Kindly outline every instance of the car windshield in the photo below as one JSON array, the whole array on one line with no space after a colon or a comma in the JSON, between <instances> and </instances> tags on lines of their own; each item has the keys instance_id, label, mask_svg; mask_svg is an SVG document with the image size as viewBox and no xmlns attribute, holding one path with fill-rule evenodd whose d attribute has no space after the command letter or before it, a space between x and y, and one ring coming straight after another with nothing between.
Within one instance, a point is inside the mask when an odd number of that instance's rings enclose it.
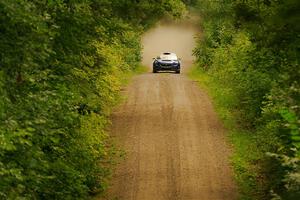
<instances>
[{"instance_id":1,"label":"car windshield","mask_svg":"<svg viewBox=\"0 0 300 200\"><path fill-rule=\"evenodd\" d=\"M160 59L165 60L177 60L177 56L173 54L167 54L169 55L162 54L161 56L160 54Z\"/></svg>"}]
</instances>

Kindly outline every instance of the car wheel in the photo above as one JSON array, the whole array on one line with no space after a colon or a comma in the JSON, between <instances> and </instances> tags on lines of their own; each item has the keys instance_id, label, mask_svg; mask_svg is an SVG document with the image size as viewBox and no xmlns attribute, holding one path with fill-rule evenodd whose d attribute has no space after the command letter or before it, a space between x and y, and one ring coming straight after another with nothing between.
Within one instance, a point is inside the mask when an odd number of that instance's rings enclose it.
<instances>
[{"instance_id":1,"label":"car wheel","mask_svg":"<svg viewBox=\"0 0 300 200\"><path fill-rule=\"evenodd\" d=\"M157 70L153 69L153 73L157 73Z\"/></svg>"},{"instance_id":2,"label":"car wheel","mask_svg":"<svg viewBox=\"0 0 300 200\"><path fill-rule=\"evenodd\" d=\"M180 74L180 70L177 70L176 73L179 74Z\"/></svg>"}]
</instances>

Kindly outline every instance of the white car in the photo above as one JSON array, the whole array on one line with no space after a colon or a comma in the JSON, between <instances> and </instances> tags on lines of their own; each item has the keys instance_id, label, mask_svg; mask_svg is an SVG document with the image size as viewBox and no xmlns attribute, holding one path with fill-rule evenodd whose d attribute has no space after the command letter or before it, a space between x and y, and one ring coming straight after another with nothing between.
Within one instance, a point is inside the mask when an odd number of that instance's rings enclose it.
<instances>
[{"instance_id":1,"label":"white car","mask_svg":"<svg viewBox=\"0 0 300 200\"><path fill-rule=\"evenodd\" d=\"M153 58L153 73L157 73L159 71L175 71L176 73L180 73L180 66L181 64L180 60L175 53L168 52L164 52L166 53L163 53L159 56L157 58Z\"/></svg>"}]
</instances>

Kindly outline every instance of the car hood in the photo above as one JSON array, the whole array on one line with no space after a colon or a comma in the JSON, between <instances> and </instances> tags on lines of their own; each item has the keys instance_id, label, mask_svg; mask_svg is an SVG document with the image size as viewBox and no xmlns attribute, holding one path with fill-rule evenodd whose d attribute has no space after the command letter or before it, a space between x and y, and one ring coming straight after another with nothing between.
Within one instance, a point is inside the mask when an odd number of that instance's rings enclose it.
<instances>
[{"instance_id":1,"label":"car hood","mask_svg":"<svg viewBox=\"0 0 300 200\"><path fill-rule=\"evenodd\" d=\"M157 61L161 63L169 63L167 64L177 63L180 61L176 60L164 60L158 59Z\"/></svg>"}]
</instances>

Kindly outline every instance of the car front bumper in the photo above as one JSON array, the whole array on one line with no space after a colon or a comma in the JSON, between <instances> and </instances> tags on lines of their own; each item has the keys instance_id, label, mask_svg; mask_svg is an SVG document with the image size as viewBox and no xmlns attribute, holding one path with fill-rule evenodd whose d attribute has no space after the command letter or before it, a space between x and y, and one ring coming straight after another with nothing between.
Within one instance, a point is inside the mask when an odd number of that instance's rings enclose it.
<instances>
[{"instance_id":1,"label":"car front bumper","mask_svg":"<svg viewBox=\"0 0 300 200\"><path fill-rule=\"evenodd\" d=\"M180 66L179 65L175 66L177 65L168 65L162 66L164 65L161 65L157 66L153 66L153 70L154 69L157 71L176 71L180 70Z\"/></svg>"}]
</instances>

